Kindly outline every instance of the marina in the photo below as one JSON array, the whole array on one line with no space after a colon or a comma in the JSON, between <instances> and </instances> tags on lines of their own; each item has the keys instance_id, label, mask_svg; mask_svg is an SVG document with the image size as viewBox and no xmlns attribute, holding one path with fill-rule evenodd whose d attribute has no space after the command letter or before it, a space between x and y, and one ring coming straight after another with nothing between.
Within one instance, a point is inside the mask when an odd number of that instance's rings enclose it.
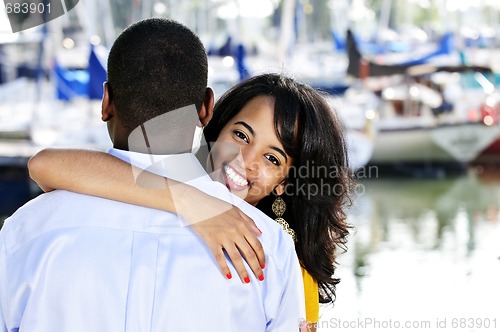
<instances>
[{"instance_id":1,"label":"marina","mask_svg":"<svg viewBox=\"0 0 500 332\"><path fill-rule=\"evenodd\" d=\"M500 150L500 7L496 1L479 1L478 5L454 0L373 1L261 0L255 2L214 0L185 2L174 5L172 1L135 1L125 5L112 0L99 2L95 0L78 4L71 13L47 24L47 30L36 28L15 34L0 33L0 223L28 200L42 193L39 187L30 179L26 165L30 157L44 148L81 148L105 151L111 147L106 125L101 119L101 100L108 48L118 32L133 21L152 16L170 17L184 23L198 33L209 54L208 82L218 97L233 85L251 76L267 72L283 73L319 90L344 125L351 170L359 177L347 219L353 226L346 252L340 256L336 274L342 281L337 287L337 299L334 306L322 305L317 331L384 331L388 329L414 331L497 331L500 327Z\"/></svg>"}]
</instances>

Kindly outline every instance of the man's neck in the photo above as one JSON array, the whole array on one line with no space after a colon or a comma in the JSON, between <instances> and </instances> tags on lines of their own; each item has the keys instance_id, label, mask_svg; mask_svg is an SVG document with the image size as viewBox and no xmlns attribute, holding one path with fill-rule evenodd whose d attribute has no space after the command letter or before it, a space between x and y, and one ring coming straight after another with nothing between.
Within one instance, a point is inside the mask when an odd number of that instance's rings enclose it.
<instances>
[{"instance_id":1,"label":"man's neck","mask_svg":"<svg viewBox=\"0 0 500 332\"><path fill-rule=\"evenodd\" d=\"M131 131L128 137L127 143L119 145L130 151L159 155L167 155L184 153L192 151L194 138L196 129L199 119L194 106L188 106L158 116L148 121Z\"/></svg>"}]
</instances>

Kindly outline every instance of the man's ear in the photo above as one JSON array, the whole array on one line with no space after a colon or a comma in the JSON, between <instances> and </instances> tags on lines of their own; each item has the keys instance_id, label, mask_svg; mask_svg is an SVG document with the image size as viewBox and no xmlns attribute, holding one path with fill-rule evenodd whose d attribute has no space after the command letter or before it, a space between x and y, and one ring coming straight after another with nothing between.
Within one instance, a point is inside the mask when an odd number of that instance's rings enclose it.
<instances>
[{"instance_id":1,"label":"man's ear","mask_svg":"<svg viewBox=\"0 0 500 332\"><path fill-rule=\"evenodd\" d=\"M113 118L115 114L115 112L112 101L111 100L109 83L105 81L104 86L104 90L102 99L101 112L102 118L101 116L102 121L107 122Z\"/></svg>"},{"instance_id":2,"label":"man's ear","mask_svg":"<svg viewBox=\"0 0 500 332\"><path fill-rule=\"evenodd\" d=\"M202 126L206 126L212 118L213 114L214 100L214 94L212 89L208 87L206 89L205 97L200 109L199 116L200 121L202 125Z\"/></svg>"}]
</instances>

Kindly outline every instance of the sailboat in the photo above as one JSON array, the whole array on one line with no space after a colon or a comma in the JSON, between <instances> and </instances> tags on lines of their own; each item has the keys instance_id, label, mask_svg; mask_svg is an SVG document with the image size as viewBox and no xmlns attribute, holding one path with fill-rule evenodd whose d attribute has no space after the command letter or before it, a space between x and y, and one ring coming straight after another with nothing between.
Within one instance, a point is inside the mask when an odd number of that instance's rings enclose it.
<instances>
[{"instance_id":1,"label":"sailboat","mask_svg":"<svg viewBox=\"0 0 500 332\"><path fill-rule=\"evenodd\" d=\"M2 62L0 91L0 215L9 214L37 193L36 186L30 181L26 167L29 158L44 147L82 147L104 150L110 147L111 143L106 134L106 125L100 121L100 99L102 95L102 84L105 79L105 64L100 47L91 45L85 30L77 29L79 25L62 28L62 18L36 28L14 34L7 34L0 36L0 45Z\"/></svg>"},{"instance_id":2,"label":"sailboat","mask_svg":"<svg viewBox=\"0 0 500 332\"><path fill-rule=\"evenodd\" d=\"M491 73L492 71L490 67L475 65L434 65L431 61L434 57L445 54L445 50L448 48L449 36L444 36L440 47L436 50L416 58L410 58L397 63L379 63L366 59L361 53L351 30L347 30L346 45L347 54L349 63L348 62L347 74L353 77L359 78L366 77L377 77L395 75L404 75L414 73L428 73L445 71L446 72L471 72Z\"/></svg>"}]
</instances>

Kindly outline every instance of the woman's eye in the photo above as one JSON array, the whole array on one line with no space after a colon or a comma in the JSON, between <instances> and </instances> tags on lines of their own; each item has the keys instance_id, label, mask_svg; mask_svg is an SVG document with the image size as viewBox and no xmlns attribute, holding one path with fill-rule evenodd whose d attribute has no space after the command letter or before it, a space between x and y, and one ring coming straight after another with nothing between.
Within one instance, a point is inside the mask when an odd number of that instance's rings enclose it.
<instances>
[{"instance_id":1,"label":"woman's eye","mask_svg":"<svg viewBox=\"0 0 500 332\"><path fill-rule=\"evenodd\" d=\"M248 137L242 132L238 130L236 130L232 132L236 135L235 136L242 140L246 142L248 142Z\"/></svg>"},{"instance_id":2,"label":"woman's eye","mask_svg":"<svg viewBox=\"0 0 500 332\"><path fill-rule=\"evenodd\" d=\"M279 160L279 159L272 155L267 155L266 158L272 163L277 166L280 166L281 164Z\"/></svg>"}]
</instances>

